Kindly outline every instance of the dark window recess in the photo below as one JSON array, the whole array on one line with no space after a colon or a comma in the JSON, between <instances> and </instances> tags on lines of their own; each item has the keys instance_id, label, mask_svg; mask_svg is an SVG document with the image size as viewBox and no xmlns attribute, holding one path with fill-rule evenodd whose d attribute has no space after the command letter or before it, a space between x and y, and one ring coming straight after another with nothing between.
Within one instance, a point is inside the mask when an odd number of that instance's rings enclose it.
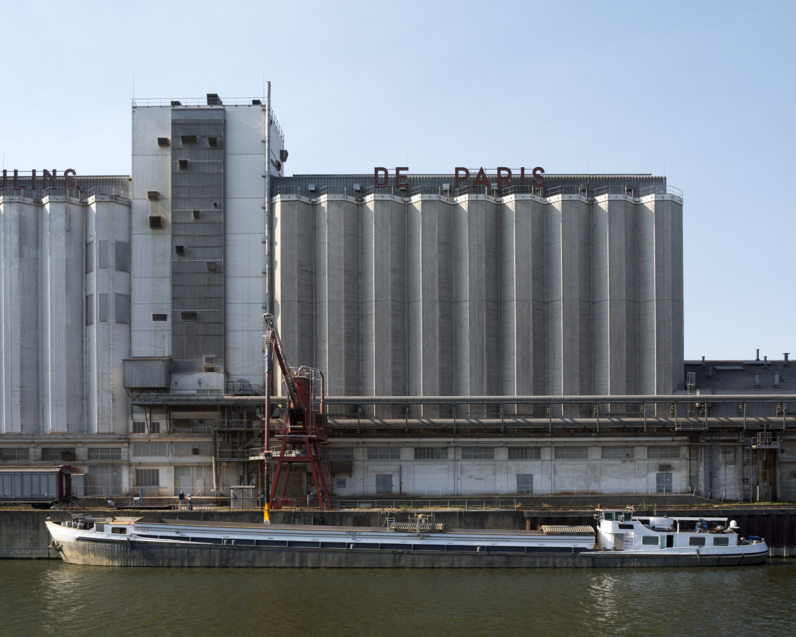
<instances>
[{"instance_id":1,"label":"dark window recess","mask_svg":"<svg viewBox=\"0 0 796 637\"><path fill-rule=\"evenodd\" d=\"M118 241L115 244L115 267L116 271L129 272L130 252L129 243Z\"/></svg>"},{"instance_id":2,"label":"dark window recess","mask_svg":"<svg viewBox=\"0 0 796 637\"><path fill-rule=\"evenodd\" d=\"M218 267L216 262L208 262L207 265L207 270L211 272L218 272Z\"/></svg>"},{"instance_id":3,"label":"dark window recess","mask_svg":"<svg viewBox=\"0 0 796 637\"><path fill-rule=\"evenodd\" d=\"M94 268L94 264L93 241L86 244L86 273L93 272Z\"/></svg>"},{"instance_id":4,"label":"dark window recess","mask_svg":"<svg viewBox=\"0 0 796 637\"><path fill-rule=\"evenodd\" d=\"M217 202L214 202L213 205L215 209L216 207L216 210L219 206Z\"/></svg>"},{"instance_id":5,"label":"dark window recess","mask_svg":"<svg viewBox=\"0 0 796 637\"><path fill-rule=\"evenodd\" d=\"M86 325L94 325L94 295L86 295Z\"/></svg>"},{"instance_id":6,"label":"dark window recess","mask_svg":"<svg viewBox=\"0 0 796 637\"><path fill-rule=\"evenodd\" d=\"M100 293L99 296L98 315L99 313L99 322L108 322L109 318L109 302L107 293Z\"/></svg>"},{"instance_id":7,"label":"dark window recess","mask_svg":"<svg viewBox=\"0 0 796 637\"><path fill-rule=\"evenodd\" d=\"M200 218L200 211L198 210L193 210L192 214L192 218L195 220L201 219Z\"/></svg>"},{"instance_id":8,"label":"dark window recess","mask_svg":"<svg viewBox=\"0 0 796 637\"><path fill-rule=\"evenodd\" d=\"M197 144L198 142L198 137L195 135L184 135L182 136L181 137L181 143L184 145L188 145Z\"/></svg>"},{"instance_id":9,"label":"dark window recess","mask_svg":"<svg viewBox=\"0 0 796 637\"><path fill-rule=\"evenodd\" d=\"M109 269L109 242L106 240L99 240L98 243L98 269Z\"/></svg>"},{"instance_id":10,"label":"dark window recess","mask_svg":"<svg viewBox=\"0 0 796 637\"><path fill-rule=\"evenodd\" d=\"M152 316L152 320L154 321L165 322L169 319L167 314L153 314Z\"/></svg>"},{"instance_id":11,"label":"dark window recess","mask_svg":"<svg viewBox=\"0 0 796 637\"><path fill-rule=\"evenodd\" d=\"M180 245L179 245L175 247L175 248L177 256L183 257L186 253L185 252L185 247Z\"/></svg>"},{"instance_id":12,"label":"dark window recess","mask_svg":"<svg viewBox=\"0 0 796 637\"><path fill-rule=\"evenodd\" d=\"M157 201L160 199L160 195L159 191L147 191L147 196L150 201Z\"/></svg>"},{"instance_id":13,"label":"dark window recess","mask_svg":"<svg viewBox=\"0 0 796 637\"><path fill-rule=\"evenodd\" d=\"M150 229L163 229L163 216L149 216L149 225Z\"/></svg>"},{"instance_id":14,"label":"dark window recess","mask_svg":"<svg viewBox=\"0 0 796 637\"><path fill-rule=\"evenodd\" d=\"M634 525L632 524L619 524L618 526L620 530L632 530L634 529Z\"/></svg>"},{"instance_id":15,"label":"dark window recess","mask_svg":"<svg viewBox=\"0 0 796 637\"><path fill-rule=\"evenodd\" d=\"M198 321L198 313L196 312L181 312L180 315L182 321Z\"/></svg>"},{"instance_id":16,"label":"dark window recess","mask_svg":"<svg viewBox=\"0 0 796 637\"><path fill-rule=\"evenodd\" d=\"M115 322L118 324L130 324L130 299L129 295L115 294Z\"/></svg>"},{"instance_id":17,"label":"dark window recess","mask_svg":"<svg viewBox=\"0 0 796 637\"><path fill-rule=\"evenodd\" d=\"M209 137L208 140L209 146L214 147L218 147L219 143L217 137Z\"/></svg>"},{"instance_id":18,"label":"dark window recess","mask_svg":"<svg viewBox=\"0 0 796 637\"><path fill-rule=\"evenodd\" d=\"M178 159L178 164L179 170L188 170L188 163L189 163L187 159L180 159L179 161Z\"/></svg>"},{"instance_id":19,"label":"dark window recess","mask_svg":"<svg viewBox=\"0 0 796 637\"><path fill-rule=\"evenodd\" d=\"M168 147L170 144L169 138L165 137L158 137L157 140L158 146L163 147Z\"/></svg>"},{"instance_id":20,"label":"dark window recess","mask_svg":"<svg viewBox=\"0 0 796 637\"><path fill-rule=\"evenodd\" d=\"M114 534L125 534L126 532L126 528L124 527L112 527L111 532Z\"/></svg>"}]
</instances>

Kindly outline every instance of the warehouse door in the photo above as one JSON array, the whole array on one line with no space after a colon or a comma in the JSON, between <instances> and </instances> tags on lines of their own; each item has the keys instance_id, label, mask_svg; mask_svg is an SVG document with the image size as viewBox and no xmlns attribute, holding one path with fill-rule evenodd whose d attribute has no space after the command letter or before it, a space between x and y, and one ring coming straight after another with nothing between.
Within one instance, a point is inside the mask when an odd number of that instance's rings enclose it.
<instances>
[{"instance_id":1,"label":"warehouse door","mask_svg":"<svg viewBox=\"0 0 796 637\"><path fill-rule=\"evenodd\" d=\"M517 486L517 493L520 494L529 495L533 493L533 474L516 474Z\"/></svg>"},{"instance_id":2,"label":"warehouse door","mask_svg":"<svg viewBox=\"0 0 796 637\"><path fill-rule=\"evenodd\" d=\"M377 474L376 477L376 491L377 495L391 494L393 489L392 480L393 476L390 474Z\"/></svg>"}]
</instances>

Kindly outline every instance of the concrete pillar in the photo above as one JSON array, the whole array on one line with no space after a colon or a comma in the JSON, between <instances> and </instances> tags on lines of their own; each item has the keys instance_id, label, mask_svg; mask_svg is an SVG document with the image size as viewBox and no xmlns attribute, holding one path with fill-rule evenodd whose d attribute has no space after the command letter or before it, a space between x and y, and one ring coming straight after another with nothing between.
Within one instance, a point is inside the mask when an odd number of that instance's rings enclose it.
<instances>
[{"instance_id":1,"label":"concrete pillar","mask_svg":"<svg viewBox=\"0 0 796 637\"><path fill-rule=\"evenodd\" d=\"M630 198L620 195L604 195L593 205L592 220L592 297L594 394L633 394L638 392L637 373L638 360L637 265L637 239L636 207Z\"/></svg>"},{"instance_id":2,"label":"concrete pillar","mask_svg":"<svg viewBox=\"0 0 796 637\"><path fill-rule=\"evenodd\" d=\"M500 332L499 311L500 289L500 275L498 245L498 218L497 207L493 198L482 195L468 195L457 199L453 212L453 277L454 349L454 395L497 395L500 381L499 360ZM476 408L479 413L484 409Z\"/></svg>"},{"instance_id":3,"label":"concrete pillar","mask_svg":"<svg viewBox=\"0 0 796 637\"><path fill-rule=\"evenodd\" d=\"M41 206L21 197L5 197L0 207L0 261L2 268L0 275L0 372L0 433L39 433L38 351L39 309L39 265L40 257L38 241L39 213Z\"/></svg>"},{"instance_id":4,"label":"concrete pillar","mask_svg":"<svg viewBox=\"0 0 796 637\"><path fill-rule=\"evenodd\" d=\"M77 200L66 197L50 197L43 199L41 237L43 249L41 276L46 305L43 309L44 334L42 353L48 363L43 369L43 431L47 433L85 433L84 410L84 387L83 343L86 301L84 291L84 205Z\"/></svg>"},{"instance_id":5,"label":"concrete pillar","mask_svg":"<svg viewBox=\"0 0 796 637\"><path fill-rule=\"evenodd\" d=\"M360 226L360 335L360 384L363 395L405 395L407 391L406 294L406 255L407 205L396 198L379 196L357 206ZM400 408L380 407L375 409L376 416L386 416L404 411Z\"/></svg>"},{"instance_id":6,"label":"concrete pillar","mask_svg":"<svg viewBox=\"0 0 796 637\"><path fill-rule=\"evenodd\" d=\"M667 394L682 387L683 363L683 286L682 251L682 205L669 195L652 195L641 200L638 218L639 292L639 391L643 394Z\"/></svg>"},{"instance_id":7,"label":"concrete pillar","mask_svg":"<svg viewBox=\"0 0 796 637\"><path fill-rule=\"evenodd\" d=\"M503 395L541 395L544 391L544 343L545 331L544 308L544 209L547 204L529 195L515 195L504 202L500 209L500 243L501 321L500 370L501 377L499 393ZM503 413L532 413L532 406L507 407Z\"/></svg>"},{"instance_id":8,"label":"concrete pillar","mask_svg":"<svg viewBox=\"0 0 796 637\"><path fill-rule=\"evenodd\" d=\"M453 395L452 362L453 342L452 285L452 206L446 197L413 197L409 207L407 243L407 255L409 318L406 341L408 352L408 391L410 395L429 396ZM429 405L421 410L415 407L411 414L431 418L451 413L453 409Z\"/></svg>"},{"instance_id":9,"label":"concrete pillar","mask_svg":"<svg viewBox=\"0 0 796 637\"><path fill-rule=\"evenodd\" d=\"M317 364L327 377L327 394L332 395L357 395L359 391L359 237L358 205L342 196L323 197L315 207L316 257L316 346Z\"/></svg>"},{"instance_id":10,"label":"concrete pillar","mask_svg":"<svg viewBox=\"0 0 796 637\"><path fill-rule=\"evenodd\" d=\"M117 295L130 298L130 206L106 195L99 195L89 199L87 207L85 250L93 252L91 271L85 274L84 291L86 296L93 295L94 318L91 325L85 325L86 413L86 433L125 433L127 429L127 395L124 389L122 374L123 360L130 357L130 318L124 315L121 299L117 308Z\"/></svg>"},{"instance_id":11,"label":"concrete pillar","mask_svg":"<svg viewBox=\"0 0 796 637\"><path fill-rule=\"evenodd\" d=\"M302 199L297 196L282 196L274 199L274 261L276 265L274 274L275 292L274 311L282 343L291 365L298 366L304 365L312 367L320 364L315 351L316 335L314 331L316 310L313 300L315 293L315 262L316 254L313 207L306 198ZM276 391L284 396L284 386L280 381Z\"/></svg>"}]
</instances>

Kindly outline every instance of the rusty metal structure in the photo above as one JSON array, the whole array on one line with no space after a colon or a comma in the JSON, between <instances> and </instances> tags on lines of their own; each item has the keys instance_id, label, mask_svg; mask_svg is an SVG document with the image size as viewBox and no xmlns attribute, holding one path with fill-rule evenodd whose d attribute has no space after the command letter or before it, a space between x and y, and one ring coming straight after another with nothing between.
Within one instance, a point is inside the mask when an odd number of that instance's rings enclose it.
<instances>
[{"instance_id":1,"label":"rusty metal structure","mask_svg":"<svg viewBox=\"0 0 796 637\"><path fill-rule=\"evenodd\" d=\"M288 400L284 413L284 421L277 426L275 438L282 442L278 455L270 455L270 428L266 417L265 436L266 475L270 475L267 470L269 462L276 465L272 485L266 481L266 489L270 488L267 503L273 508L279 508L284 500L290 473L294 464L307 464L311 472L320 508L331 509L328 481L323 461L321 446L327 439L327 428L324 399L324 378L320 370L307 367L292 368L287 365L278 331L272 314L264 314L264 321L266 325L265 346L265 414L271 415L271 392L272 354L275 354L287 390ZM284 466L284 472L279 498L275 498Z\"/></svg>"}]
</instances>

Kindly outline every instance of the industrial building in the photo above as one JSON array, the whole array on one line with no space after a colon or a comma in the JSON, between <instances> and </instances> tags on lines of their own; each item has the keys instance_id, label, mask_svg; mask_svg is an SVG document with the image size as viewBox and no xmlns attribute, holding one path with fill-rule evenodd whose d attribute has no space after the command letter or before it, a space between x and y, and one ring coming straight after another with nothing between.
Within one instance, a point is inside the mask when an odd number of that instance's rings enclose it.
<instances>
[{"instance_id":1,"label":"industrial building","mask_svg":"<svg viewBox=\"0 0 796 637\"><path fill-rule=\"evenodd\" d=\"M290 365L318 368L324 375L330 428L326 466L335 497L686 493L725 498L786 497L795 488L796 444L785 433L796 404L788 361L683 361L683 194L660 176L644 174L581 175L473 167L429 176L398 168L351 175L288 175L285 138L271 107L270 92L262 99L135 100L132 111L133 176L91 176L13 171L0 193L0 461L4 467L62 462L85 471L71 480L81 494L227 495L232 485L262 483L264 365L263 314L274 314ZM309 490L305 472L295 471L287 491L303 498ZM283 398L270 422L281 418Z\"/></svg>"}]
</instances>

